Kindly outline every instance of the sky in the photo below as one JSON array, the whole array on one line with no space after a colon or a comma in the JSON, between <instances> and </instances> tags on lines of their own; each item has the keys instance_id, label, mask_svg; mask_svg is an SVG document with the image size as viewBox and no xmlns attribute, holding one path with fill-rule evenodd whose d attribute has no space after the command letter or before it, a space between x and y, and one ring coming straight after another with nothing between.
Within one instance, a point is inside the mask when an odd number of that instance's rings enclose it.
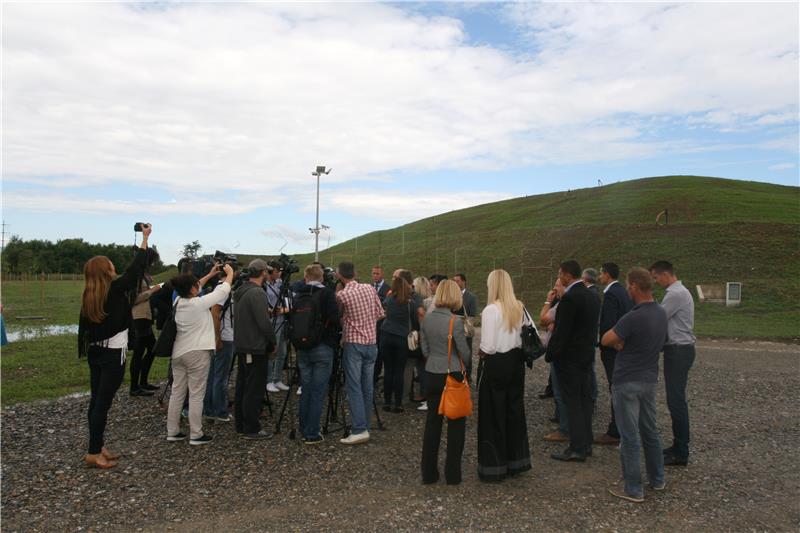
<instances>
[{"instance_id":1,"label":"sky","mask_svg":"<svg viewBox=\"0 0 800 533\"><path fill-rule=\"evenodd\" d=\"M371 231L394 227L443 212L504 199L652 176L691 174L800 186L798 159L800 95L798 3L784 3L227 3L3 2L2 7L2 212L6 236L54 240L79 237L91 242L134 242L133 222L153 222L152 238L166 262L176 262L184 244L198 239L205 254L220 250L244 254L306 253L314 250L316 179L311 173L319 164L331 169L320 181L320 250Z\"/></svg>"}]
</instances>

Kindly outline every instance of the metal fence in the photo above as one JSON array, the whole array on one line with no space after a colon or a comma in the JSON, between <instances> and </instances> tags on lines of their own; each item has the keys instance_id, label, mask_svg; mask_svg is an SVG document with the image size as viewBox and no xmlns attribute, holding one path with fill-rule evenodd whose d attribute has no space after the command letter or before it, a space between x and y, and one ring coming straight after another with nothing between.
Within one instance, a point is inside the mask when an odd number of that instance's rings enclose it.
<instances>
[{"instance_id":1,"label":"metal fence","mask_svg":"<svg viewBox=\"0 0 800 533\"><path fill-rule=\"evenodd\" d=\"M78 280L82 281L84 278L83 274L69 273L2 273L2 282L11 281L78 281Z\"/></svg>"}]
</instances>

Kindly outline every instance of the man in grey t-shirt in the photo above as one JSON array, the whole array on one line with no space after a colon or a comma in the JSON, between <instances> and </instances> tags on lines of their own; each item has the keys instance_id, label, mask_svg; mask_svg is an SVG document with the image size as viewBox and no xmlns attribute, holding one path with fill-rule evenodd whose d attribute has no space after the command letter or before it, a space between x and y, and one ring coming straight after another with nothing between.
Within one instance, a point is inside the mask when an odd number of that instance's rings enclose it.
<instances>
[{"instance_id":1,"label":"man in grey t-shirt","mask_svg":"<svg viewBox=\"0 0 800 533\"><path fill-rule=\"evenodd\" d=\"M656 283L665 288L666 292L661 304L667 314L668 322L667 340L664 346L664 377L667 402L672 421L673 445L664 450L666 466L687 466L689 453L689 416L686 392L689 371L695 359L695 336L693 332L694 320L694 304L691 293L674 274L673 265L666 261L658 261L649 268Z\"/></svg>"},{"instance_id":2,"label":"man in grey t-shirt","mask_svg":"<svg viewBox=\"0 0 800 533\"><path fill-rule=\"evenodd\" d=\"M658 357L667 335L667 322L666 313L653 298L651 277L649 272L641 268L633 268L627 274L627 289L635 306L604 334L601 340L602 345L617 350L612 383L612 396L615 412L616 423L620 436L620 458L625 487L610 489L611 494L620 498L639 503L644 501L644 491L641 479L639 436L644 450L647 475L652 489L659 490L664 488L664 461L661 442L656 421L655 395L658 378Z\"/></svg>"}]
</instances>

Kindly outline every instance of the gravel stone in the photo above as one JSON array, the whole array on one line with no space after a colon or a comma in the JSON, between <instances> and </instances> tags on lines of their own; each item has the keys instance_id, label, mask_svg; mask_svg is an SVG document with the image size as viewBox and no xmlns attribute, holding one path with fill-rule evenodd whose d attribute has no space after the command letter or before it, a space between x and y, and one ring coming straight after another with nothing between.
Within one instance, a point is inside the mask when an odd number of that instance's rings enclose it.
<instances>
[{"instance_id":1,"label":"gravel stone","mask_svg":"<svg viewBox=\"0 0 800 533\"><path fill-rule=\"evenodd\" d=\"M290 422L296 416L297 398L293 393L281 433L269 441L255 442L238 439L232 423L204 423L214 442L201 447L165 442L165 413L152 398L131 398L122 389L109 412L107 446L123 454L118 467L107 471L85 468L81 462L87 446L86 395L12 406L2 411L2 526L4 532L70 531L410 531L450 530L455 531L797 531L800 527L800 477L798 405L800 346L703 339L688 383L692 422L692 454L688 468L666 468L666 491L646 491L645 503L638 505L614 499L607 490L621 479L617 447L597 447L586 464L561 463L548 458L561 445L545 443L541 437L551 430L552 401L536 398L547 381L547 365L540 359L526 375L526 411L534 471L498 484L482 484L476 476L476 419L467 421L467 441L463 461L464 482L459 486L421 485L419 467L425 413L410 409L400 414L380 412L387 430L372 429L369 444L349 447L337 443L342 431L327 435L324 445L309 447L289 438ZM597 375L600 392L594 422L595 432L603 432L610 414L605 375L598 358ZM665 443L671 442L670 422L662 385L658 395L658 423ZM273 425L280 409L277 403L272 417L265 413L264 422ZM443 470L444 442L439 457Z\"/></svg>"}]
</instances>

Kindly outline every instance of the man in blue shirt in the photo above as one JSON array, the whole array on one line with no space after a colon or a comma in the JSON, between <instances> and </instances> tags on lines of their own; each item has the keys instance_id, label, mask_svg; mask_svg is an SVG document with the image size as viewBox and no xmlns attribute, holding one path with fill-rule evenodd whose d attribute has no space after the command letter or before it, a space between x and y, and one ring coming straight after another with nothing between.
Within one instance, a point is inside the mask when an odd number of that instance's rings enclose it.
<instances>
[{"instance_id":1,"label":"man in blue shirt","mask_svg":"<svg viewBox=\"0 0 800 533\"><path fill-rule=\"evenodd\" d=\"M655 400L659 369L659 355L667 334L667 317L665 311L654 299L652 293L652 280L649 272L641 268L633 268L627 274L627 289L635 306L609 330L602 337L601 344L617 350L612 381L612 397L615 410L616 423L620 436L620 457L625 487L610 489L611 494L620 498L637 503L644 502L644 492L641 477L639 436L644 452L648 479L653 490L661 490L665 487L664 476L664 461L660 436L657 429Z\"/></svg>"}]
</instances>

